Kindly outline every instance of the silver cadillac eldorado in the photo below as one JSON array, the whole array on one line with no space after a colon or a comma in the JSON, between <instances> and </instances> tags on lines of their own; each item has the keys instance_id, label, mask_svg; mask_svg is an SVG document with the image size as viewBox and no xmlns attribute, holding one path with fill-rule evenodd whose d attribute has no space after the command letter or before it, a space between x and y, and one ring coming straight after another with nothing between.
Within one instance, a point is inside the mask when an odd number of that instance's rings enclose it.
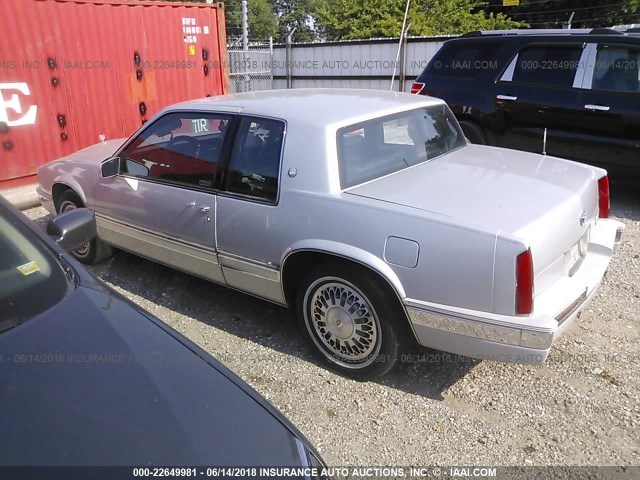
<instances>
[{"instance_id":1,"label":"silver cadillac eldorado","mask_svg":"<svg viewBox=\"0 0 640 480\"><path fill-rule=\"evenodd\" d=\"M102 142L38 169L40 201L53 213L86 206L96 212L99 237L74 252L79 260L93 264L109 257L114 246L207 279L294 309L317 354L338 370L359 377L385 374L394 366L404 348L415 339L423 346L476 358L525 363L544 363L555 340L570 326L594 296L620 240L624 225L609 218L609 189L607 171L548 156L468 144L449 108L439 99L400 93L359 90L307 90L272 91L213 97L172 105L138 130L131 138Z\"/></svg>"}]
</instances>

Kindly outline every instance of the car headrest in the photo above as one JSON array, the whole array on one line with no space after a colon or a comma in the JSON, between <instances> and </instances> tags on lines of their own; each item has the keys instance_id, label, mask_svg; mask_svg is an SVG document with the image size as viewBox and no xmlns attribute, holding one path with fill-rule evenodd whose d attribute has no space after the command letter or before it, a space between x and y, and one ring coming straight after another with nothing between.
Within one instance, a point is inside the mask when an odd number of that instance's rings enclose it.
<instances>
[{"instance_id":1,"label":"car headrest","mask_svg":"<svg viewBox=\"0 0 640 480\"><path fill-rule=\"evenodd\" d=\"M155 133L160 136L168 135L182 127L182 120L176 116L172 116L170 115L156 122L155 127Z\"/></svg>"}]
</instances>

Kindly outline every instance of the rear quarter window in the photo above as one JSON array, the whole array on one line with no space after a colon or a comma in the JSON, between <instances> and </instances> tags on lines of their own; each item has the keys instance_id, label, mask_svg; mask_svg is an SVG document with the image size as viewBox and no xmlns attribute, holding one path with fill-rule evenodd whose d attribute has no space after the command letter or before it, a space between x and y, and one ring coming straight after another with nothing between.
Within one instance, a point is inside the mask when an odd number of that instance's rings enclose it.
<instances>
[{"instance_id":1,"label":"rear quarter window","mask_svg":"<svg viewBox=\"0 0 640 480\"><path fill-rule=\"evenodd\" d=\"M498 42L485 42L471 43L469 42L445 44L437 54L427 68L427 73L431 75L462 78L474 78L482 72L488 70L498 71L498 67L496 54L502 45Z\"/></svg>"},{"instance_id":2,"label":"rear quarter window","mask_svg":"<svg viewBox=\"0 0 640 480\"><path fill-rule=\"evenodd\" d=\"M640 92L640 48L634 46L618 45L601 45L598 49L593 73L592 86L593 90L602 90L618 92L633 93Z\"/></svg>"}]
</instances>

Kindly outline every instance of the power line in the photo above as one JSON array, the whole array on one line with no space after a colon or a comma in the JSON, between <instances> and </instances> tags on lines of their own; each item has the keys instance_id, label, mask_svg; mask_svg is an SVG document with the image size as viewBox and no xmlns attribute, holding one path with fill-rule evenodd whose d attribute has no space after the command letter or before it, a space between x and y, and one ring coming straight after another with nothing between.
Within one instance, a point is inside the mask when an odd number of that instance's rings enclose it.
<instances>
[{"instance_id":1,"label":"power line","mask_svg":"<svg viewBox=\"0 0 640 480\"><path fill-rule=\"evenodd\" d=\"M626 2L617 2L619 3L596 6L588 7L573 8L556 10L544 10L542 11L514 13L513 16L520 15L535 15L557 13L570 13L576 11L581 11L588 10L609 8L624 5Z\"/></svg>"},{"instance_id":2,"label":"power line","mask_svg":"<svg viewBox=\"0 0 640 480\"><path fill-rule=\"evenodd\" d=\"M560 0L537 0L535 1L529 1L522 5L519 5L519 7L527 7L530 5L539 4L543 4L545 3L556 2ZM489 6L493 8L495 7L491 5L490 5ZM504 5L497 5L498 7ZM510 8L512 7L507 7Z\"/></svg>"},{"instance_id":3,"label":"power line","mask_svg":"<svg viewBox=\"0 0 640 480\"><path fill-rule=\"evenodd\" d=\"M536 25L544 25L563 24L564 22L562 19L557 21L537 22L530 22ZM588 22L596 20L602 20L602 17L592 17L594 18L580 19L574 19L573 22L574 23ZM640 19L640 14L632 13L634 14L624 14L619 18L632 19L636 18ZM628 21L627 19L623 21Z\"/></svg>"}]
</instances>

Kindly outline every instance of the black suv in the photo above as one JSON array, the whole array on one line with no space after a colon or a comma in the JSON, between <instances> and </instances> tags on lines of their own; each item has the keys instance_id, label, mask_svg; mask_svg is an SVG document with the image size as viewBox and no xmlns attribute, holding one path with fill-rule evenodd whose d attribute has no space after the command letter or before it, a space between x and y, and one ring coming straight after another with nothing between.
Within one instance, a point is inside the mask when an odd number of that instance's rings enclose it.
<instances>
[{"instance_id":1,"label":"black suv","mask_svg":"<svg viewBox=\"0 0 640 480\"><path fill-rule=\"evenodd\" d=\"M640 32L633 30L594 29L590 30L556 30L473 32L445 42L413 85L412 92L442 98L449 104L461 124L467 138L473 143L487 144L535 152L542 152L604 167L614 173L638 176L640 172Z\"/></svg>"}]
</instances>

